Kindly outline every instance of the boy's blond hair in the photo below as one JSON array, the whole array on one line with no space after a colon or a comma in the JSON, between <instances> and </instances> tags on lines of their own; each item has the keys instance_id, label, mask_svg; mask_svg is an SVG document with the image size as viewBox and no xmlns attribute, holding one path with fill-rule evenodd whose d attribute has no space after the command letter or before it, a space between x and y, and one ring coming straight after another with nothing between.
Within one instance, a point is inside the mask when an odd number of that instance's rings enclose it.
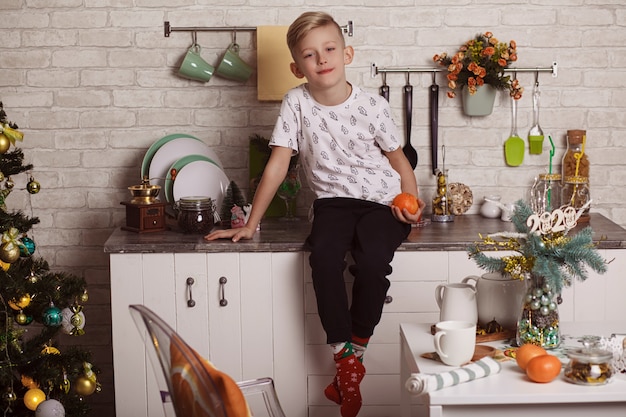
<instances>
[{"instance_id":1,"label":"boy's blond hair","mask_svg":"<svg viewBox=\"0 0 626 417\"><path fill-rule=\"evenodd\" d=\"M305 12L296 19L290 26L287 33L287 44L293 58L295 49L299 43L311 30L329 25L333 25L337 30L342 40L343 40L343 30L333 18L333 17L326 13L322 12Z\"/></svg>"}]
</instances>

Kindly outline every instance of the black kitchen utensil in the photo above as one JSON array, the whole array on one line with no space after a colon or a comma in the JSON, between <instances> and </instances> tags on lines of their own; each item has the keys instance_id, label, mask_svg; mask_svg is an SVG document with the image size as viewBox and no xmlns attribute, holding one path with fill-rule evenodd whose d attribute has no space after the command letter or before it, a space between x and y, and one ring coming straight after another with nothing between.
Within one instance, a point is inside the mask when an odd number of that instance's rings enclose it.
<instances>
[{"instance_id":1,"label":"black kitchen utensil","mask_svg":"<svg viewBox=\"0 0 626 417\"><path fill-rule=\"evenodd\" d=\"M406 142L403 148L403 151L413 169L416 167L418 160L418 154L411 144L412 111L413 92L413 88L409 81L409 74L407 71L406 76L406 84L403 88L404 94L405 116Z\"/></svg>"},{"instance_id":2,"label":"black kitchen utensil","mask_svg":"<svg viewBox=\"0 0 626 417\"><path fill-rule=\"evenodd\" d=\"M386 99L389 103L389 98L390 90L389 86L386 83L386 73L382 73L382 76L383 84L380 88L380 95Z\"/></svg>"},{"instance_id":3,"label":"black kitchen utensil","mask_svg":"<svg viewBox=\"0 0 626 417\"><path fill-rule=\"evenodd\" d=\"M429 88L430 123L431 137L431 154L433 175L437 175L438 167L438 103L439 87L436 83L436 78L435 80L436 73L432 72L432 84Z\"/></svg>"}]
</instances>

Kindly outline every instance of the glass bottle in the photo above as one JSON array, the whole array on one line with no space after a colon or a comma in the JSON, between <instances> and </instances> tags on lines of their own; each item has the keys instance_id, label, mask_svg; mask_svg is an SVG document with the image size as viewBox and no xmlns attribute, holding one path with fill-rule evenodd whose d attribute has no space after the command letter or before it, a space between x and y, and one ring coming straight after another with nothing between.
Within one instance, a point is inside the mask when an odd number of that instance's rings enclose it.
<instances>
[{"instance_id":1,"label":"glass bottle","mask_svg":"<svg viewBox=\"0 0 626 417\"><path fill-rule=\"evenodd\" d=\"M586 134L586 130L567 130L567 149L562 160L562 179L573 176L589 177L589 171L590 165L588 156L585 150Z\"/></svg>"},{"instance_id":2,"label":"glass bottle","mask_svg":"<svg viewBox=\"0 0 626 417\"><path fill-rule=\"evenodd\" d=\"M531 207L534 212L539 214L545 212L551 212L562 205L561 174L540 174L538 178L533 185L531 189Z\"/></svg>"}]
</instances>

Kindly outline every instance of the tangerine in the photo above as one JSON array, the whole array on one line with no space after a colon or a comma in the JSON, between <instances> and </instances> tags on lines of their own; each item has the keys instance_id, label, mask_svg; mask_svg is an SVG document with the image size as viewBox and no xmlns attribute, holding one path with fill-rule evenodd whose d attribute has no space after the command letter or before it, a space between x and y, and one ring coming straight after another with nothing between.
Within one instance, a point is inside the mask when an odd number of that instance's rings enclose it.
<instances>
[{"instance_id":1,"label":"tangerine","mask_svg":"<svg viewBox=\"0 0 626 417\"><path fill-rule=\"evenodd\" d=\"M525 371L527 367L527 365L534 357L547 354L546 350L539 346L535 345L531 343L527 343L519 347L515 352L515 358L518 365L521 369Z\"/></svg>"},{"instance_id":2,"label":"tangerine","mask_svg":"<svg viewBox=\"0 0 626 417\"><path fill-rule=\"evenodd\" d=\"M419 208L419 205L416 197L409 193L404 192L397 195L393 200L392 205L396 206L402 210L402 209L406 208L408 212L412 214L416 214Z\"/></svg>"},{"instance_id":3,"label":"tangerine","mask_svg":"<svg viewBox=\"0 0 626 417\"><path fill-rule=\"evenodd\" d=\"M544 383L550 382L558 376L561 370L562 366L560 359L555 356L548 354L544 355L540 355L533 358L528 362L526 370L527 377L533 381L533 382Z\"/></svg>"}]
</instances>

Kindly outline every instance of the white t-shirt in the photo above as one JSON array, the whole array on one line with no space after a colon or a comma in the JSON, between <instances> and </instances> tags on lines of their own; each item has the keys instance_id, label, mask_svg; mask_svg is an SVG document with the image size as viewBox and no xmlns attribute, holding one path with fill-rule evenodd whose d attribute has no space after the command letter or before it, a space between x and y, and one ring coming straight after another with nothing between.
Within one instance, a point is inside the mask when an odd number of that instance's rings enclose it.
<instances>
[{"instance_id":1,"label":"white t-shirt","mask_svg":"<svg viewBox=\"0 0 626 417\"><path fill-rule=\"evenodd\" d=\"M393 121L389 104L384 98L370 94L353 85L351 94L345 102L336 106L324 106L314 100L305 83L290 90L284 97L278 119L270 140L270 146L289 147L299 154L299 161L317 198L346 197L373 201L388 205L401 190L399 173L392 168L388 159L382 151L390 152L398 149L403 144L397 128Z\"/></svg>"}]
</instances>

